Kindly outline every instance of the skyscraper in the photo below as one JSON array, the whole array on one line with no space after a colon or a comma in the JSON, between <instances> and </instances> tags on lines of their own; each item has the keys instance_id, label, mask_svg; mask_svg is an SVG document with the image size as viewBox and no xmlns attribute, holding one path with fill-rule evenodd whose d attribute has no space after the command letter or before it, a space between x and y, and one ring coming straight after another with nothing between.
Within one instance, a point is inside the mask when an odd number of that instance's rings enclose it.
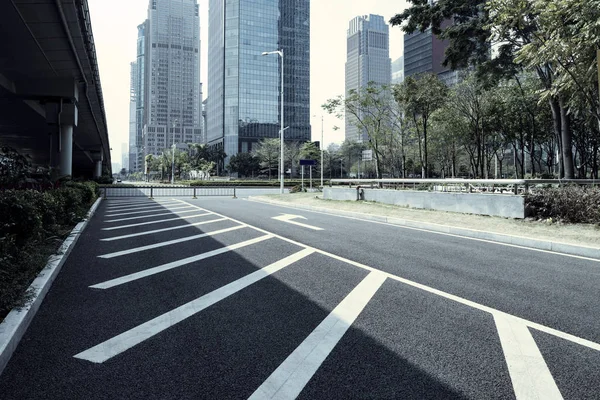
<instances>
[{"instance_id":1,"label":"skyscraper","mask_svg":"<svg viewBox=\"0 0 600 400\"><path fill-rule=\"evenodd\" d=\"M310 141L310 77L309 73L310 59L310 0L209 0L208 95L206 108L207 126L206 138L209 145L223 149L229 158L240 152L249 152L260 139L279 137L280 123L280 112L281 58L275 55L261 56L264 51L284 50L284 123L286 140Z\"/></svg>"},{"instance_id":2,"label":"skyscraper","mask_svg":"<svg viewBox=\"0 0 600 400\"><path fill-rule=\"evenodd\" d=\"M131 68L130 73L130 99L129 122L129 128L128 165L123 166L131 172L137 172L137 140L136 136L137 130L137 120L136 109L137 107L136 90L138 78L137 73L137 62L132 62L130 65Z\"/></svg>"},{"instance_id":3,"label":"skyscraper","mask_svg":"<svg viewBox=\"0 0 600 400\"><path fill-rule=\"evenodd\" d=\"M459 72L452 70L448 67L443 66L443 62L445 57L445 49L449 46L447 42L441 40L431 33L431 27L422 32L418 31L404 35L404 76L407 77L424 73L432 73L437 74L440 79L450 86L456 84L459 80ZM445 21L442 25L442 27L449 25L451 21Z\"/></svg>"},{"instance_id":4,"label":"skyscraper","mask_svg":"<svg viewBox=\"0 0 600 400\"><path fill-rule=\"evenodd\" d=\"M142 140L140 145L143 149L143 155L158 154L171 147L173 141L183 147L188 143L197 143L202 141L200 65L200 41L199 8L197 0L149 0L148 19L138 27L138 89L136 95L137 129L142 131Z\"/></svg>"},{"instance_id":5,"label":"skyscraper","mask_svg":"<svg viewBox=\"0 0 600 400\"><path fill-rule=\"evenodd\" d=\"M404 80L404 58L405 57L401 56L393 62L392 63L391 71L392 73L392 77L391 83L394 84L398 84L403 82Z\"/></svg>"},{"instance_id":6,"label":"skyscraper","mask_svg":"<svg viewBox=\"0 0 600 400\"><path fill-rule=\"evenodd\" d=\"M389 85L391 81L391 61L389 57L389 27L382 16L370 14L356 17L350 21L347 33L347 60L345 68L345 83L346 95L352 90L358 90L365 87L371 82L381 85ZM345 136L347 140L352 140L361 142L367 140L366 134L360 132L353 122L352 117L347 115L345 121Z\"/></svg>"}]
</instances>

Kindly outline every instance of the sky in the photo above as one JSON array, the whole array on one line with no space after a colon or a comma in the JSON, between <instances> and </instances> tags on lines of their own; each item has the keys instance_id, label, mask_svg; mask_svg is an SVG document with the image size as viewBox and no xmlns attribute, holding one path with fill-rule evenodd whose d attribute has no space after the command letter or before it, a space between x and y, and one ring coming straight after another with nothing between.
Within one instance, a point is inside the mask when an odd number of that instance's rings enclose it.
<instances>
[{"instance_id":1,"label":"sky","mask_svg":"<svg viewBox=\"0 0 600 400\"><path fill-rule=\"evenodd\" d=\"M323 112L321 106L326 100L343 94L345 86L346 33L350 19L360 15L373 14L382 15L386 21L409 6L405 0L311 0L311 115L315 116L311 121L313 128L313 140L321 140L321 115L324 116L324 141L326 146L330 143L341 143L344 138L343 122ZM88 0L98 61L109 132L109 138L112 150L111 155L113 163L120 163L122 144L128 143L129 127L129 108L130 64L136 57L137 26L147 18L148 0ZM199 0L200 8L201 58L201 79L206 96L207 84L208 6L208 0ZM390 57L393 61L403 54L403 33L399 27L390 27Z\"/></svg>"}]
</instances>

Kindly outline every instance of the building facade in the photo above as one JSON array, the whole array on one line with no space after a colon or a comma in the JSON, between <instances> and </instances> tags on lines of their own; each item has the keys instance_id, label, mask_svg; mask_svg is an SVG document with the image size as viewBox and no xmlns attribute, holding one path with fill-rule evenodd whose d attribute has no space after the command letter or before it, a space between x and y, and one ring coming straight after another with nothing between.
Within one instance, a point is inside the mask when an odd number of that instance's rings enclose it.
<instances>
[{"instance_id":1,"label":"building facade","mask_svg":"<svg viewBox=\"0 0 600 400\"><path fill-rule=\"evenodd\" d=\"M131 172L137 172L137 140L136 136L137 128L137 120L136 107L137 109L136 90L138 77L137 76L137 62L132 62L130 65L130 97L129 120L129 135L128 158L128 164L124 166Z\"/></svg>"},{"instance_id":2,"label":"building facade","mask_svg":"<svg viewBox=\"0 0 600 400\"><path fill-rule=\"evenodd\" d=\"M138 159L142 169L145 156L149 154L159 155L174 143L181 148L187 148L187 144L202 142L202 122L201 117L202 87L200 81L200 41L199 6L196 0L149 0L148 19L138 27L138 57L137 61L138 81L136 95L136 130L141 155Z\"/></svg>"},{"instance_id":3,"label":"building facade","mask_svg":"<svg viewBox=\"0 0 600 400\"><path fill-rule=\"evenodd\" d=\"M452 71L449 66L444 66L445 53L448 43L439 39L432 33L430 27L423 32L419 31L404 35L404 76L407 77L427 73L434 73L449 86L451 86L459 82L460 75L459 71ZM449 25L451 21L445 21L442 25L442 27Z\"/></svg>"},{"instance_id":4,"label":"building facade","mask_svg":"<svg viewBox=\"0 0 600 400\"><path fill-rule=\"evenodd\" d=\"M398 84L403 82L404 80L404 56L401 56L393 62L392 61L391 73L392 71L391 83L394 84Z\"/></svg>"},{"instance_id":5,"label":"building facade","mask_svg":"<svg viewBox=\"0 0 600 400\"><path fill-rule=\"evenodd\" d=\"M310 141L310 0L209 0L208 57L208 96L206 106L206 140L209 145L223 149L227 156L226 164L230 157L241 152L250 152L257 142L263 139L279 137L281 113L280 109L281 93L281 58L276 55L262 56L263 52L283 50L284 58L284 123L286 140Z\"/></svg>"},{"instance_id":6,"label":"building facade","mask_svg":"<svg viewBox=\"0 0 600 400\"><path fill-rule=\"evenodd\" d=\"M347 59L345 67L345 91L347 95L352 89L357 91L365 87L371 82L381 85L389 85L391 81L391 61L389 55L389 27L382 16L372 14L356 17L350 21L347 33ZM361 142L367 140L366 134L362 132L356 127L353 117L346 115L345 124L345 139Z\"/></svg>"}]
</instances>

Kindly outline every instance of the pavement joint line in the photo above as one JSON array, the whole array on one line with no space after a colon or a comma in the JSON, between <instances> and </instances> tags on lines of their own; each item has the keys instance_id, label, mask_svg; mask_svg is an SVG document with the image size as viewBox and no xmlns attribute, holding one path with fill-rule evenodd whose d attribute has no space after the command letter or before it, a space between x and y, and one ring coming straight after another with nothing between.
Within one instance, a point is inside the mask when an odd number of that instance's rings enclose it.
<instances>
[{"instance_id":1,"label":"pavement joint line","mask_svg":"<svg viewBox=\"0 0 600 400\"><path fill-rule=\"evenodd\" d=\"M238 225L236 226L200 234L177 239L166 241L144 246L138 247L133 248L121 251L110 253L105 254L98 256L99 258L108 259L131 254L167 246L171 245L213 236L241 229L248 227L245 225Z\"/></svg>"},{"instance_id":2,"label":"pavement joint line","mask_svg":"<svg viewBox=\"0 0 600 400\"><path fill-rule=\"evenodd\" d=\"M141 236L152 234L181 229L198 226L217 222L226 221L225 217L212 220L199 222L191 224L188 224L172 227L160 229L125 235L114 237L101 239L101 241L112 241L124 239Z\"/></svg>"},{"instance_id":3,"label":"pavement joint line","mask_svg":"<svg viewBox=\"0 0 600 400\"><path fill-rule=\"evenodd\" d=\"M174 221L183 220L211 215L213 213L205 213L201 214L198 214L190 216L179 217L159 220L132 224L123 225L114 227L106 228L101 229L104 231L109 231L128 228L148 225Z\"/></svg>"},{"instance_id":4,"label":"pavement joint line","mask_svg":"<svg viewBox=\"0 0 600 400\"><path fill-rule=\"evenodd\" d=\"M302 249L302 250L238 279L196 299L159 316L82 352L73 357L95 363L102 363L133 347L171 327L257 282L290 265L314 253L311 249Z\"/></svg>"},{"instance_id":5,"label":"pavement joint line","mask_svg":"<svg viewBox=\"0 0 600 400\"><path fill-rule=\"evenodd\" d=\"M260 386L249 398L249 400L263 400L276 398L287 399L295 399L301 392L340 340L382 285L387 278L384 274L377 272L370 272L334 309Z\"/></svg>"},{"instance_id":6,"label":"pavement joint line","mask_svg":"<svg viewBox=\"0 0 600 400\"><path fill-rule=\"evenodd\" d=\"M594 247L573 245L565 243L547 241L531 238L471 229L431 223L420 223L419 221L405 220L401 218L389 217L374 215L372 217L381 219L403 221L403 223L384 222L379 220L369 219L372 215L350 211L347 213L356 214L361 214L361 217L357 217L348 215L344 215L345 211L322 209L324 208L312 208L312 206L298 207L284 203L269 200L265 201L250 197L246 200L249 201L272 205L297 210L354 220L418 231L482 242L556 255L575 258L589 261L600 262L600 258L589 257L584 255L572 254L559 251L533 247L536 241L549 247L567 248L576 251L578 249L590 251L596 251L600 253L600 249ZM474 234L490 234L496 236L498 240L484 239L467 235L471 232ZM532 246L522 245L500 241L504 236L512 241L520 241L529 243ZM406 222L417 225L427 225L427 228L406 225ZM460 231L460 234L447 232L450 230Z\"/></svg>"},{"instance_id":7,"label":"pavement joint line","mask_svg":"<svg viewBox=\"0 0 600 400\"><path fill-rule=\"evenodd\" d=\"M531 399L546 400L562 400L563 398L549 369L528 327L518 320L499 315L494 315L494 319L515 394L516 400L527 400Z\"/></svg>"},{"instance_id":8,"label":"pavement joint line","mask_svg":"<svg viewBox=\"0 0 600 400\"><path fill-rule=\"evenodd\" d=\"M160 273L166 271L196 262L205 259L232 251L241 248L255 244L273 238L273 235L265 235L259 237L232 245L223 247L204 253L168 263L117 278L90 286L90 288L97 289L107 289Z\"/></svg>"},{"instance_id":9,"label":"pavement joint line","mask_svg":"<svg viewBox=\"0 0 600 400\"><path fill-rule=\"evenodd\" d=\"M156 212L160 210L149 210L135 211L121 212L124 210L122 210L115 214L113 213L108 213L104 214L104 217L114 217L118 216L131 215L148 213L152 213ZM189 208L190 207L185 207L181 207L169 208L161 207L161 210L165 210L166 211L171 211Z\"/></svg>"},{"instance_id":10,"label":"pavement joint line","mask_svg":"<svg viewBox=\"0 0 600 400\"><path fill-rule=\"evenodd\" d=\"M0 376L24 335L65 262L93 216L102 200L102 198L98 198L94 204L90 207L86 219L76 225L55 254L49 257L46 265L40 272L30 285L27 291L32 293L31 299L22 309L12 309L0 324Z\"/></svg>"},{"instance_id":11,"label":"pavement joint line","mask_svg":"<svg viewBox=\"0 0 600 400\"><path fill-rule=\"evenodd\" d=\"M371 272L376 271L387 275L387 277L410 286L439 296L456 302L488 313L493 316L500 315L514 318L529 327L586 347L595 350L600 351L600 344L547 326L516 316L507 313L475 302L428 286L363 264L329 252L321 250L285 237L251 225L245 224L249 227L265 234L272 235L273 237L301 247L312 249L317 253L336 259L343 262ZM242 224L243 222L215 212L211 212L215 215L226 218L234 222ZM182 200L178 201L192 205L194 205Z\"/></svg>"},{"instance_id":12,"label":"pavement joint line","mask_svg":"<svg viewBox=\"0 0 600 400\"><path fill-rule=\"evenodd\" d=\"M183 211L173 212L162 213L145 216L139 216L133 217L123 218L112 220L106 220L103 222L107 223L110 223L119 222L138 219L149 218L160 216L171 215L177 215L191 212L195 212L195 210L191 210L187 211Z\"/></svg>"}]
</instances>

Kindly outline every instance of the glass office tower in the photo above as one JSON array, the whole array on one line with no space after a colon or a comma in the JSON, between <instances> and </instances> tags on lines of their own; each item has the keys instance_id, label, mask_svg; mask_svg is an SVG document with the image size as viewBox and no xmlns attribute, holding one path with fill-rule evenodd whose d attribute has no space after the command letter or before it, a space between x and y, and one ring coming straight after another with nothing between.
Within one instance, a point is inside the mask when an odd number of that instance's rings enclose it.
<instances>
[{"instance_id":1,"label":"glass office tower","mask_svg":"<svg viewBox=\"0 0 600 400\"><path fill-rule=\"evenodd\" d=\"M310 74L310 0L210 0L209 7L208 85L206 138L209 145L223 148L228 158L240 152L249 152L260 139L279 137L280 121L280 106L281 58L276 55L262 56L263 52L284 49L284 126L289 127L285 132L285 140L310 141Z\"/></svg>"}]
</instances>

